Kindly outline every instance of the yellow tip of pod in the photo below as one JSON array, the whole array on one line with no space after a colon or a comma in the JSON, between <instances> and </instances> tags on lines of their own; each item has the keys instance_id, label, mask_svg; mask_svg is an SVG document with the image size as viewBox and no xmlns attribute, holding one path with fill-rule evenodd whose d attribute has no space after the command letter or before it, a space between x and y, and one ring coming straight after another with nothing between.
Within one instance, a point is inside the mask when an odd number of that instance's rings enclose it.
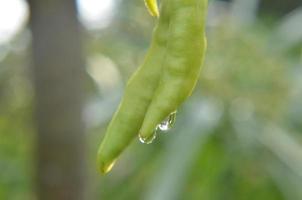
<instances>
[{"instance_id":1,"label":"yellow tip of pod","mask_svg":"<svg viewBox=\"0 0 302 200\"><path fill-rule=\"evenodd\" d=\"M144 0L145 2L145 4L151 15L155 17L159 17L159 11L158 7L157 0Z\"/></svg>"},{"instance_id":2,"label":"yellow tip of pod","mask_svg":"<svg viewBox=\"0 0 302 200\"><path fill-rule=\"evenodd\" d=\"M111 171L111 170L115 164L116 160L113 160L113 161L109 163L105 163L101 164L100 169L101 174L105 174Z\"/></svg>"}]
</instances>

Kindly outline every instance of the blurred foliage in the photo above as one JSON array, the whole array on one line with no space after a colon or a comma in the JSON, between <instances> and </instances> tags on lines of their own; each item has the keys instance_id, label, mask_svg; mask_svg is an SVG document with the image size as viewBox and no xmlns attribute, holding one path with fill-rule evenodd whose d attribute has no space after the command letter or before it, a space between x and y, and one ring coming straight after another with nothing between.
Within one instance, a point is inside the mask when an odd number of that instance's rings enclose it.
<instances>
[{"instance_id":1,"label":"blurred foliage","mask_svg":"<svg viewBox=\"0 0 302 200\"><path fill-rule=\"evenodd\" d=\"M0 46L2 50L3 55L0 61L0 168L1 172L0 179L0 199L31 199L32 195L32 181L31 183L33 172L33 136L31 115L32 113L31 105L32 101L32 95L30 81L28 71L28 51L29 33L25 29L24 32L18 34L15 39L8 44Z\"/></svg>"},{"instance_id":2,"label":"blurred foliage","mask_svg":"<svg viewBox=\"0 0 302 200\"><path fill-rule=\"evenodd\" d=\"M120 89L141 62L150 41L154 19L150 18L141 1L121 1L117 6L118 12L108 28L100 30L92 30L87 33L85 42L88 78L87 90L88 98L85 114L89 130L89 156L88 199L108 199L117 200L122 199L173 200L177 199L240 200L270 200L286 199L293 200L302 199L300 188L302 184L302 138L301 134L302 128L302 85L301 81L302 69L302 42L297 42L292 46L284 45L286 49L281 47L275 35L277 26L265 26L261 18L254 24L245 27L234 23L230 18L223 16L208 26L208 50L205 64L197 87L193 95L178 112L176 126L166 134L159 134L158 139L151 145L143 145L136 140L121 157L112 172L102 177L95 171L95 156L98 144L122 93ZM2 55L0 63L0 199L24 200L33 199L34 193L33 181L34 161L34 135L31 118L33 101L28 66L29 37L26 30L5 46L0 46Z\"/></svg>"}]
</instances>

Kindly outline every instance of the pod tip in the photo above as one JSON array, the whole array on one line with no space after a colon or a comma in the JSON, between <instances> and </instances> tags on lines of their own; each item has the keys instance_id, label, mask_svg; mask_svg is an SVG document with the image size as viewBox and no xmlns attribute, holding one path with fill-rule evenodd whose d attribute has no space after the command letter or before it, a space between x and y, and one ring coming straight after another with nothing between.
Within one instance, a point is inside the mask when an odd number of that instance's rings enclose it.
<instances>
[{"instance_id":1,"label":"pod tip","mask_svg":"<svg viewBox=\"0 0 302 200\"><path fill-rule=\"evenodd\" d=\"M100 173L102 174L106 174L111 171L115 164L116 160L113 160L113 161L105 163L106 162L100 162L99 167Z\"/></svg>"},{"instance_id":2,"label":"pod tip","mask_svg":"<svg viewBox=\"0 0 302 200\"><path fill-rule=\"evenodd\" d=\"M159 17L159 12L157 2L156 0L145 0L145 4L148 10L151 15L151 16L155 17Z\"/></svg>"}]
</instances>

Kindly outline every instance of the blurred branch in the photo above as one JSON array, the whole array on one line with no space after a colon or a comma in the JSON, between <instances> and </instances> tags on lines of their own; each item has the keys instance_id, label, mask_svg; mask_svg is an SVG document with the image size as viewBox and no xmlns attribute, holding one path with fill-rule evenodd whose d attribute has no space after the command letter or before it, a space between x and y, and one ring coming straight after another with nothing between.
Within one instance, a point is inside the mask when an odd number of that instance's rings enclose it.
<instances>
[{"instance_id":1,"label":"blurred branch","mask_svg":"<svg viewBox=\"0 0 302 200\"><path fill-rule=\"evenodd\" d=\"M274 124L265 124L256 120L252 120L247 122L240 125L235 125L235 130L238 136L243 144L254 143L253 147L256 147L255 143L261 144L261 146L267 149L275 155L277 159L286 165L291 171L297 175L302 179L302 145L289 133Z\"/></svg>"},{"instance_id":2,"label":"blurred branch","mask_svg":"<svg viewBox=\"0 0 302 200\"><path fill-rule=\"evenodd\" d=\"M30 7L31 15L30 22L33 38L33 60L34 66L33 70L36 99L35 105L36 113L36 124L38 132L37 139L37 179L38 199L49 200L84 199L85 180L85 172L84 128L82 120L83 94L82 90L83 70L83 61L81 53L81 43L79 23L78 24L75 1L47 0L28 0Z\"/></svg>"},{"instance_id":3,"label":"blurred branch","mask_svg":"<svg viewBox=\"0 0 302 200\"><path fill-rule=\"evenodd\" d=\"M301 199L302 195L301 186L301 181L300 177L297 177L295 173L290 173L292 172L287 169L287 166L281 165L280 166L280 162L277 161L270 158L267 162L267 170L270 175L276 184L280 189L281 190L286 200L294 200Z\"/></svg>"},{"instance_id":4,"label":"blurred branch","mask_svg":"<svg viewBox=\"0 0 302 200\"><path fill-rule=\"evenodd\" d=\"M262 134L262 136L258 137L259 141L272 152L286 165L297 175L302 179L302 146L294 139L287 133L286 133L279 128L274 126L270 126L269 128L265 130L265 134Z\"/></svg>"},{"instance_id":5,"label":"blurred branch","mask_svg":"<svg viewBox=\"0 0 302 200\"><path fill-rule=\"evenodd\" d=\"M284 17L281 21L279 26L276 31L275 36L278 41L279 48L286 49L294 47L302 43L302 28L301 24L302 18L302 6L297 8Z\"/></svg>"},{"instance_id":6,"label":"blurred branch","mask_svg":"<svg viewBox=\"0 0 302 200\"><path fill-rule=\"evenodd\" d=\"M234 0L232 4L232 13L234 21L240 23L238 24L245 25L252 24L256 20L258 8L259 0Z\"/></svg>"}]
</instances>

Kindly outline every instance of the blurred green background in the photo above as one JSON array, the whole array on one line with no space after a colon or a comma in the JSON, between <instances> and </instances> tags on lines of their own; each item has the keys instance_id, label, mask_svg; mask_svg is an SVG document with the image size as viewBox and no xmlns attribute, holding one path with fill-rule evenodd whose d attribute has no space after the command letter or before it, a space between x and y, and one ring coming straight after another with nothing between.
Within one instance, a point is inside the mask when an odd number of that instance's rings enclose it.
<instances>
[{"instance_id":1,"label":"blurred green background","mask_svg":"<svg viewBox=\"0 0 302 200\"><path fill-rule=\"evenodd\" d=\"M96 6L92 0L78 0L80 18L85 33L84 44L87 77L85 90L87 98L84 115L87 131L88 150L87 159L87 199L123 200L128 199L163 200L201 199L211 200L302 200L302 31L302 4L300 0L282 1L258 0L210 1L207 27L208 47L205 64L198 84L192 96L178 111L176 124L170 131L158 134L157 138L151 145L141 144L137 138L122 155L111 172L103 177L97 173L95 162L97 149L110 119L121 97L126 81L142 61L149 44L155 20L149 16L142 0L101 0ZM0 200L29 200L36 199L34 185L34 155L35 131L32 118L34 99L29 65L31 36L27 26L28 11L25 1L17 1L22 4L10 5L13 13L25 13L16 20L20 22L13 31L0 31ZM0 19L0 27L4 26Z\"/></svg>"}]
</instances>

